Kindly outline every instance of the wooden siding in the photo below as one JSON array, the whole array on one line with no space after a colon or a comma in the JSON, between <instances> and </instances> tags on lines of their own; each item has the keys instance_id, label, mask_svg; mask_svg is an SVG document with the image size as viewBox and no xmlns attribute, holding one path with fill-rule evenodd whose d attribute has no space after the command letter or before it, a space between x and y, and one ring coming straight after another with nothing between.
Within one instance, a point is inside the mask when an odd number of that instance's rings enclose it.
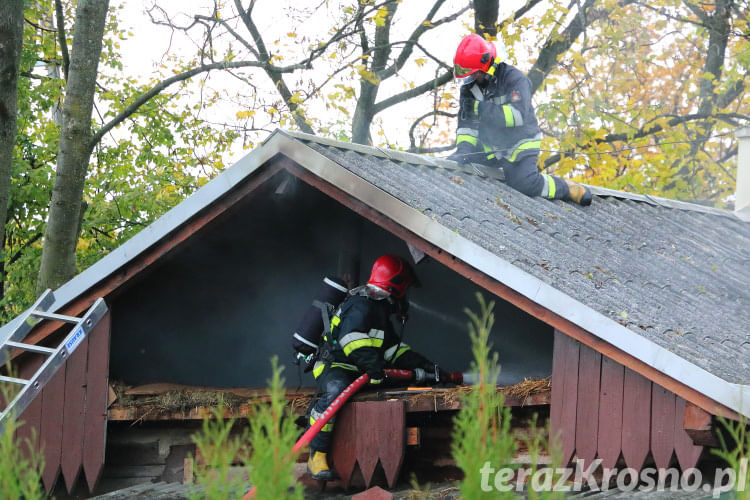
<instances>
[{"instance_id":1,"label":"wooden siding","mask_svg":"<svg viewBox=\"0 0 750 500\"><path fill-rule=\"evenodd\" d=\"M43 484L48 492L52 491L62 474L69 493L73 489L82 469L86 472L89 489L93 490L103 468L107 415L109 347L110 337L110 314L107 313L41 391L20 417L24 424L15 435L16 442L20 445L33 435L37 435L34 451L44 453L45 466L42 472ZM44 357L36 355L21 361L19 375L23 378L31 377L43 361Z\"/></svg>"},{"instance_id":2,"label":"wooden siding","mask_svg":"<svg viewBox=\"0 0 750 500\"><path fill-rule=\"evenodd\" d=\"M551 407L551 433L561 439L564 460L567 465L573 458L584 460L584 469L596 458L602 459L602 467L613 468L621 455L628 467L641 470L650 452L657 468L668 468L676 459L683 471L696 466L704 447L695 445L683 426L686 402L669 390L653 383L641 375L556 330L554 344Z\"/></svg>"},{"instance_id":3,"label":"wooden siding","mask_svg":"<svg viewBox=\"0 0 750 500\"><path fill-rule=\"evenodd\" d=\"M380 402L356 402L346 405L337 417L333 437L332 462L345 488L349 485L356 466L358 466L367 488L372 482L378 463L380 463L389 487L393 487L398 478L405 453L405 438L406 434L405 419L405 404L401 401L384 401Z\"/></svg>"}]
</instances>

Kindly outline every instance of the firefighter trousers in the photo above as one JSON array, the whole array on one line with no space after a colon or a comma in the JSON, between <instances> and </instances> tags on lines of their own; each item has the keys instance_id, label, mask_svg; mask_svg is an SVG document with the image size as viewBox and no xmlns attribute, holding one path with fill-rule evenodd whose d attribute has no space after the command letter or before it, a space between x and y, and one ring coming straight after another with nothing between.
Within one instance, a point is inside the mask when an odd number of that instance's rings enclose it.
<instances>
[{"instance_id":1,"label":"firefighter trousers","mask_svg":"<svg viewBox=\"0 0 750 500\"><path fill-rule=\"evenodd\" d=\"M527 152L520 155L512 162L504 158L498 159L487 159L481 162L489 166L502 167L505 175L505 183L520 192L531 197L541 196L550 199L558 199L569 200L569 188L565 181L561 178L547 174L540 173L538 167L538 152Z\"/></svg>"},{"instance_id":2,"label":"firefighter trousers","mask_svg":"<svg viewBox=\"0 0 750 500\"><path fill-rule=\"evenodd\" d=\"M309 412L309 425L313 425L328 407L360 374L355 371L333 366L325 368L321 374L316 378L316 391L319 396L311 405ZM326 453L330 451L335 416L325 424L321 430L313 439L310 444L311 450L320 451Z\"/></svg>"}]
</instances>

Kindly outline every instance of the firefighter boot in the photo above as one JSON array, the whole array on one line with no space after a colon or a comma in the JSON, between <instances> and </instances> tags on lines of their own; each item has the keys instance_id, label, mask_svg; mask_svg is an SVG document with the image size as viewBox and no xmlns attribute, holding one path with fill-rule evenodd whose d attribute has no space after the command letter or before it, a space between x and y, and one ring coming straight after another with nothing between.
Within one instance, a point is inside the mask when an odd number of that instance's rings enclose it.
<instances>
[{"instance_id":1,"label":"firefighter boot","mask_svg":"<svg viewBox=\"0 0 750 500\"><path fill-rule=\"evenodd\" d=\"M574 202L583 206L587 206L591 204L592 200L592 196L591 192L587 187L582 185L566 179L565 182L569 189L569 199Z\"/></svg>"},{"instance_id":2,"label":"firefighter boot","mask_svg":"<svg viewBox=\"0 0 750 500\"><path fill-rule=\"evenodd\" d=\"M318 451L311 450L311 454L307 464L307 470L311 475L313 479L318 480L327 481L335 479L335 475L333 471L330 470L327 462L326 453Z\"/></svg>"}]
</instances>

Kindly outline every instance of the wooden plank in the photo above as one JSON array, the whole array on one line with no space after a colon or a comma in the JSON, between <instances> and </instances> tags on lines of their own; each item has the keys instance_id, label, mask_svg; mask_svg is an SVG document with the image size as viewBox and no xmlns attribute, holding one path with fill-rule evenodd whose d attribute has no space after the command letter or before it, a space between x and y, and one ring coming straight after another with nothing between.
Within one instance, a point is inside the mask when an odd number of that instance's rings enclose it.
<instances>
[{"instance_id":1,"label":"wooden plank","mask_svg":"<svg viewBox=\"0 0 750 500\"><path fill-rule=\"evenodd\" d=\"M562 406L559 412L560 416L560 443L563 454L563 463L566 464L570 461L575 450L576 415L577 407L578 376L580 343L569 337L562 335L560 339L562 350L563 365Z\"/></svg>"},{"instance_id":2,"label":"wooden plank","mask_svg":"<svg viewBox=\"0 0 750 500\"><path fill-rule=\"evenodd\" d=\"M550 424L550 440L554 440L561 444L562 436L562 411L564 398L563 391L565 380L565 366L566 360L564 355L566 350L566 340L570 337L555 329L553 344L553 362L551 380Z\"/></svg>"},{"instance_id":3,"label":"wooden plank","mask_svg":"<svg viewBox=\"0 0 750 500\"><path fill-rule=\"evenodd\" d=\"M405 453L406 416L405 405L402 401L387 401L376 404L380 407L377 412L371 416L377 419L378 457L385 473L386 479L389 487L393 488L399 476Z\"/></svg>"},{"instance_id":4,"label":"wooden plank","mask_svg":"<svg viewBox=\"0 0 750 500\"><path fill-rule=\"evenodd\" d=\"M381 401L395 399L406 402L406 413L455 411L461 408L460 394L465 390L461 388L442 389L436 388L429 391L414 393L410 391L385 391L361 393L353 397L351 401ZM211 407L193 407L184 411L162 411L152 405L120 406L116 403L109 408L108 421L158 421L181 420L201 420L211 415ZM243 418L252 416L254 401L268 401L267 389L225 389L217 392L229 392L243 396L251 392L257 396L248 397L248 403L239 404L235 409L224 409L224 418ZM544 391L524 397L506 396L505 406L544 406L550 404L551 391ZM292 411L299 415L303 415L308 405L304 404L294 403L294 399L310 397L312 391L301 390L296 393L287 393L287 398L292 406ZM203 388L195 387L190 390L206 390ZM498 389L503 393L503 388Z\"/></svg>"},{"instance_id":5,"label":"wooden plank","mask_svg":"<svg viewBox=\"0 0 750 500\"><path fill-rule=\"evenodd\" d=\"M52 492L59 475L61 461L62 443L63 419L65 396L66 369L63 365L47 384L42 391L41 437L40 442L43 452L45 463L42 478L46 491Z\"/></svg>"},{"instance_id":6,"label":"wooden plank","mask_svg":"<svg viewBox=\"0 0 750 500\"><path fill-rule=\"evenodd\" d=\"M622 446L623 457L628 467L640 470L650 449L651 399L651 382L641 375L625 367L623 394Z\"/></svg>"},{"instance_id":7,"label":"wooden plank","mask_svg":"<svg viewBox=\"0 0 750 500\"><path fill-rule=\"evenodd\" d=\"M108 311L90 333L86 377L86 406L84 424L83 468L90 492L94 491L96 484L100 478L104 463L107 414L109 349L110 341L110 312Z\"/></svg>"},{"instance_id":8,"label":"wooden plank","mask_svg":"<svg viewBox=\"0 0 750 500\"><path fill-rule=\"evenodd\" d=\"M40 449L42 398L40 393L27 407L18 419L20 426L17 430L14 439L18 446L20 446L25 457L29 457L31 453L37 453ZM19 378L30 379L43 363L47 356L35 354L28 354L17 359L18 373Z\"/></svg>"},{"instance_id":9,"label":"wooden plank","mask_svg":"<svg viewBox=\"0 0 750 500\"><path fill-rule=\"evenodd\" d=\"M674 450L678 460L681 470L685 471L696 466L703 450L703 446L696 446L691 438L683 427L686 415L686 403L684 399L676 397L675 406L674 441Z\"/></svg>"},{"instance_id":10,"label":"wooden plank","mask_svg":"<svg viewBox=\"0 0 750 500\"><path fill-rule=\"evenodd\" d=\"M611 469L615 467L621 451L623 404L624 367L620 364L603 356L602 361L597 448L598 457L602 459L602 467Z\"/></svg>"},{"instance_id":11,"label":"wooden plank","mask_svg":"<svg viewBox=\"0 0 750 500\"><path fill-rule=\"evenodd\" d=\"M717 402L681 382L666 375L634 356L612 345L575 324L532 301L532 300L480 271L413 233L388 217L353 197L339 188L321 179L286 157L280 157L279 163L291 173L376 224L412 245L439 262L501 298L509 302L538 319L606 356L671 390L671 391L711 413L738 420L739 416L736 412Z\"/></svg>"},{"instance_id":12,"label":"wooden plank","mask_svg":"<svg viewBox=\"0 0 750 500\"><path fill-rule=\"evenodd\" d=\"M575 450L576 422L578 383L579 359L581 344L572 338L565 336L562 337L564 349L563 356L565 361L564 366L564 383L562 391L563 397L560 425L561 432L562 462L565 466L569 463Z\"/></svg>"},{"instance_id":13,"label":"wooden plank","mask_svg":"<svg viewBox=\"0 0 750 500\"><path fill-rule=\"evenodd\" d=\"M674 449L674 438L675 434L674 430L675 416L675 396L671 391L652 383L651 439L651 451L656 467L665 469L669 467Z\"/></svg>"},{"instance_id":14,"label":"wooden plank","mask_svg":"<svg viewBox=\"0 0 750 500\"><path fill-rule=\"evenodd\" d=\"M67 491L71 493L80 473L82 462L84 434L85 401L86 391L86 368L88 356L88 348L89 340L87 336L80 344L66 363L65 403L64 408L62 438L62 449L61 468Z\"/></svg>"},{"instance_id":15,"label":"wooden plank","mask_svg":"<svg viewBox=\"0 0 750 500\"><path fill-rule=\"evenodd\" d=\"M379 435L385 423L381 422L381 412L378 410L382 403L378 402L359 402L353 403L356 413L357 436L356 445L357 462L362 473L366 487L370 487L379 458Z\"/></svg>"},{"instance_id":16,"label":"wooden plank","mask_svg":"<svg viewBox=\"0 0 750 500\"><path fill-rule=\"evenodd\" d=\"M333 466L341 479L344 488L348 488L357 461L356 446L352 443L356 443L357 431L356 412L354 408L354 403L347 403L337 414L334 427L331 454Z\"/></svg>"},{"instance_id":17,"label":"wooden plank","mask_svg":"<svg viewBox=\"0 0 750 500\"><path fill-rule=\"evenodd\" d=\"M586 469L596 458L599 414L601 359L601 354L586 346L580 346L578 378L575 442L575 451L577 458L583 460L583 468Z\"/></svg>"},{"instance_id":18,"label":"wooden plank","mask_svg":"<svg viewBox=\"0 0 750 500\"><path fill-rule=\"evenodd\" d=\"M683 427L686 432L690 437L695 445L712 447L716 448L720 447L720 443L714 431L713 416L704 410L691 403L686 402L684 414Z\"/></svg>"}]
</instances>

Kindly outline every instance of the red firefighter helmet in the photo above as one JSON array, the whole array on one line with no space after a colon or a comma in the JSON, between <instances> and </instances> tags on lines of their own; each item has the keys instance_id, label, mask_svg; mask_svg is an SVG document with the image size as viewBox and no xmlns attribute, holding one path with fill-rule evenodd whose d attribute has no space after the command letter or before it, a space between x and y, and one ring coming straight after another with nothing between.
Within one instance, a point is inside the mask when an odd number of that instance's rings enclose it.
<instances>
[{"instance_id":1,"label":"red firefighter helmet","mask_svg":"<svg viewBox=\"0 0 750 500\"><path fill-rule=\"evenodd\" d=\"M496 56L496 48L494 44L486 40L481 36L477 34L470 34L464 38L459 44L454 59L454 74L456 78L462 78L470 75L478 71L487 72L492 64Z\"/></svg>"},{"instance_id":2,"label":"red firefighter helmet","mask_svg":"<svg viewBox=\"0 0 750 500\"><path fill-rule=\"evenodd\" d=\"M380 257L374 262L370 277L367 282L368 285L372 285L389 293L396 298L402 298L409 286L417 282L416 277L411 267L405 260L398 256L388 254Z\"/></svg>"}]
</instances>

